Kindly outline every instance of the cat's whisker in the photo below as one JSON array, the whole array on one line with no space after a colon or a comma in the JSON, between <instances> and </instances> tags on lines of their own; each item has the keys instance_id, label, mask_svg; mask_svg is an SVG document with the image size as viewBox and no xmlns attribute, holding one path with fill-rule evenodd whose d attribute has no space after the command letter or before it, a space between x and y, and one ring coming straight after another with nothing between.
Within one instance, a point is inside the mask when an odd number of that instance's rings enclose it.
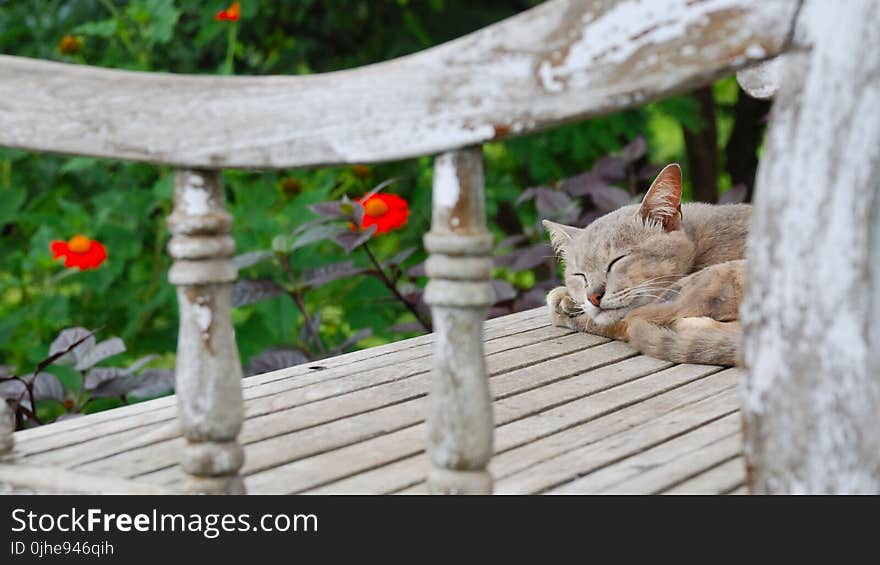
<instances>
[{"instance_id":1,"label":"cat's whisker","mask_svg":"<svg viewBox=\"0 0 880 565\"><path fill-rule=\"evenodd\" d=\"M684 277L689 275L689 273L671 273L673 274L662 275L648 279L642 282L649 282L665 278L677 278Z\"/></svg>"}]
</instances>

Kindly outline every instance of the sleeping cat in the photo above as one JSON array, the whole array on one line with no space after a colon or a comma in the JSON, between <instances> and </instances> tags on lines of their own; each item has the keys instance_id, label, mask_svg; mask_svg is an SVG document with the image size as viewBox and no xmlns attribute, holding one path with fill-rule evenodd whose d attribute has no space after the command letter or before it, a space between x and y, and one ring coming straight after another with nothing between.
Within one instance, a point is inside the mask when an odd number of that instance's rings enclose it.
<instances>
[{"instance_id":1,"label":"sleeping cat","mask_svg":"<svg viewBox=\"0 0 880 565\"><path fill-rule=\"evenodd\" d=\"M738 315L745 277L745 248L751 207L747 205L712 205L700 203L681 203L681 170L677 164L670 164L659 173L640 205L627 206L601 217L583 229L543 221L557 254L565 264L565 286L552 290L547 297L552 322L557 325L626 341L643 353L673 362L736 365L741 331Z\"/></svg>"}]
</instances>

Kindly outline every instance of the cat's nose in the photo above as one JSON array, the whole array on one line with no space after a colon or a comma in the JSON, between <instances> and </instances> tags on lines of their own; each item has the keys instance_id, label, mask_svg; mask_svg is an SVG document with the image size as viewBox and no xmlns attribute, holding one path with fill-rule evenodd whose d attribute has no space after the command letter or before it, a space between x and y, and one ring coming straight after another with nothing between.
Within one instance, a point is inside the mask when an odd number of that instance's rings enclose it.
<instances>
[{"instance_id":1,"label":"cat's nose","mask_svg":"<svg viewBox=\"0 0 880 565\"><path fill-rule=\"evenodd\" d=\"M587 298L591 304L592 304L596 307L600 307L599 306L604 293L595 292L597 293L588 294Z\"/></svg>"}]
</instances>

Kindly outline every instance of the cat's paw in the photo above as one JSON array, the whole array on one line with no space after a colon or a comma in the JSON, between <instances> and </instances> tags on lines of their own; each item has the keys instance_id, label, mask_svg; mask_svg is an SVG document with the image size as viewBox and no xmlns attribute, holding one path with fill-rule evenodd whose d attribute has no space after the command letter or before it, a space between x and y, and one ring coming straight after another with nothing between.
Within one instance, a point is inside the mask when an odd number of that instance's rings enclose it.
<instances>
[{"instance_id":1,"label":"cat's paw","mask_svg":"<svg viewBox=\"0 0 880 565\"><path fill-rule=\"evenodd\" d=\"M577 329L574 317L579 314L579 310L574 302L568 294L566 287L556 287L548 293L547 300L551 322L554 325L571 329Z\"/></svg>"}]
</instances>

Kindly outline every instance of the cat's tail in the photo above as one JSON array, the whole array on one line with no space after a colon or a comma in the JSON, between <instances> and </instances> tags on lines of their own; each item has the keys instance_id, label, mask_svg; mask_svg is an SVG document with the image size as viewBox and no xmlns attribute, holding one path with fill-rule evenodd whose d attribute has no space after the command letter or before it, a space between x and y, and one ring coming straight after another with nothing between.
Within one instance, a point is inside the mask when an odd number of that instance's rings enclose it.
<instances>
[{"instance_id":1,"label":"cat's tail","mask_svg":"<svg viewBox=\"0 0 880 565\"><path fill-rule=\"evenodd\" d=\"M643 353L662 359L678 363L690 363L732 366L737 365L741 336L741 324L737 321L721 322L708 317L687 317L678 319L669 325L658 325L641 318L635 317L629 320L628 335L630 344Z\"/></svg>"}]
</instances>

